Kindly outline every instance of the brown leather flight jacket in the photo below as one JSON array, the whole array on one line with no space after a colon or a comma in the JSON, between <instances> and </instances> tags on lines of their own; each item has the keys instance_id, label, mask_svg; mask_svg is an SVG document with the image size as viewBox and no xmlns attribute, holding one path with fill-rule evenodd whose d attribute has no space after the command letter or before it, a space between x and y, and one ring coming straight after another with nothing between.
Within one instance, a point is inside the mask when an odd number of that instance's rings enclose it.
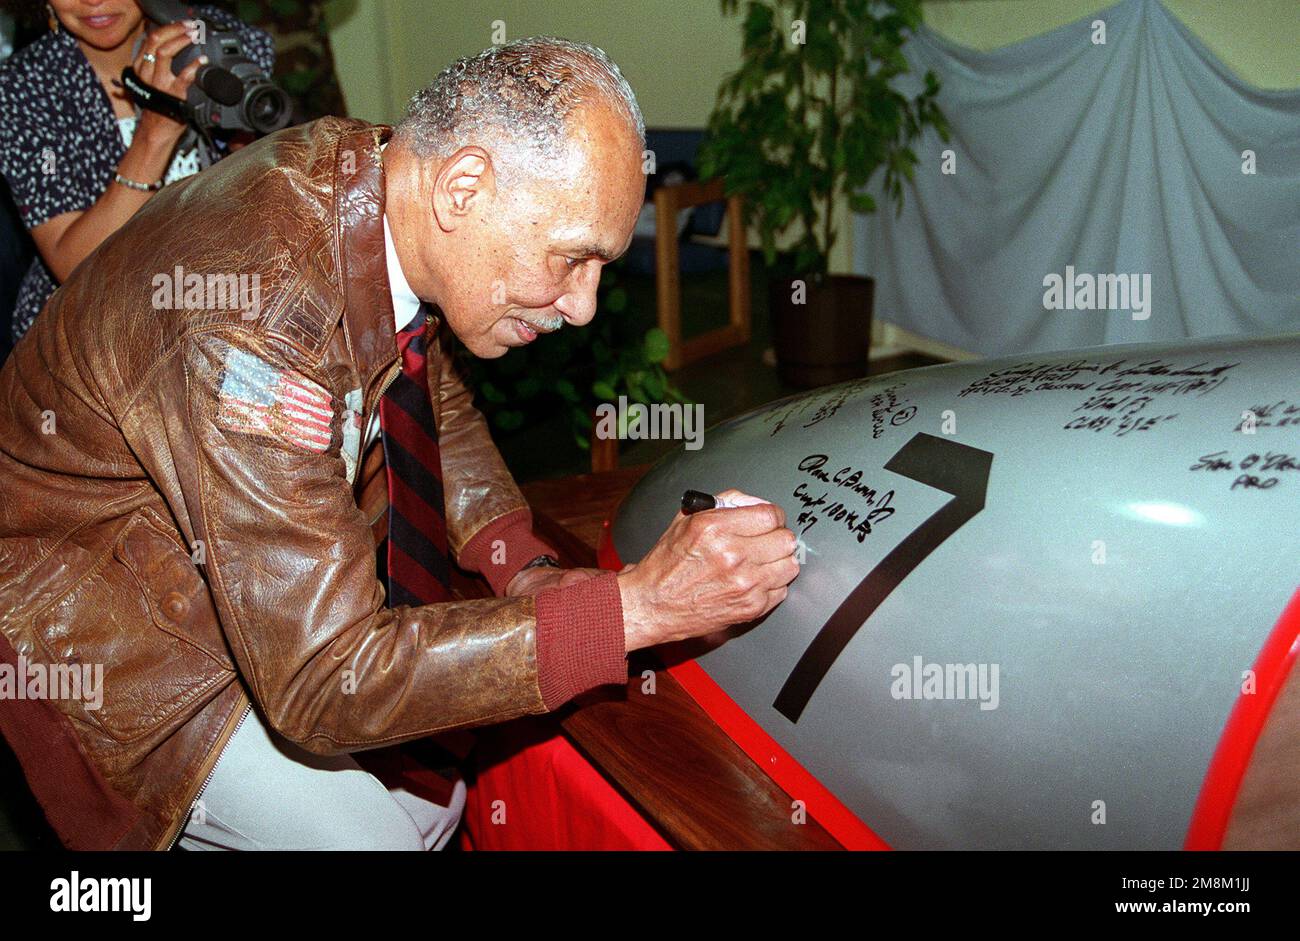
<instances>
[{"instance_id":1,"label":"brown leather flight jacket","mask_svg":"<svg viewBox=\"0 0 1300 941\"><path fill-rule=\"evenodd\" d=\"M350 752L546 710L538 679L534 598L495 598L389 610L375 572L371 524L356 500L357 429L367 429L383 390L399 371L382 227L384 184L379 148L392 129L332 118L272 135L195 177L165 188L85 261L53 298L0 373L0 665L103 666L102 706L92 709L85 700L29 697L0 700L0 725L55 830L73 848L166 848L175 842L221 751L253 701L271 728L315 753ZM440 344L430 350L430 384L441 444L449 544L456 557L484 526L527 507ZM159 289L180 274L260 275L260 307L219 310L210 292L192 309ZM329 426L315 436L291 408L301 396Z\"/></svg>"}]
</instances>

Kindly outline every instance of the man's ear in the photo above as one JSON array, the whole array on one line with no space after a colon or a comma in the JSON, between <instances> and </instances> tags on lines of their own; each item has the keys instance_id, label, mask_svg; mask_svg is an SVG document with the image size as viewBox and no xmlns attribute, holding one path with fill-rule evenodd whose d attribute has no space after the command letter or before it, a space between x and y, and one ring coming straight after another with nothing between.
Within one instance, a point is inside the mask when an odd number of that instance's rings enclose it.
<instances>
[{"instance_id":1,"label":"man's ear","mask_svg":"<svg viewBox=\"0 0 1300 941\"><path fill-rule=\"evenodd\" d=\"M470 146L457 151L437 168L432 183L432 199L435 218L440 228L445 232L453 231L467 217L495 195L495 177L490 156L482 148Z\"/></svg>"}]
</instances>

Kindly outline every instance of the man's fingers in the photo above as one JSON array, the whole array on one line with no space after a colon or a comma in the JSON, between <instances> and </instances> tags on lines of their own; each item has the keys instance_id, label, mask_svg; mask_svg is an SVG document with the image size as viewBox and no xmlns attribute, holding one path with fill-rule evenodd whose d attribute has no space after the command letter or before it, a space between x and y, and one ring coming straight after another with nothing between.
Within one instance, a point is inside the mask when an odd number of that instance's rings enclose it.
<instances>
[{"instance_id":1,"label":"man's fingers","mask_svg":"<svg viewBox=\"0 0 1300 941\"><path fill-rule=\"evenodd\" d=\"M787 596L788 590L785 586L768 589L756 588L746 599L743 605L743 612L736 623L746 623L760 619L768 613Z\"/></svg>"},{"instance_id":2,"label":"man's fingers","mask_svg":"<svg viewBox=\"0 0 1300 941\"><path fill-rule=\"evenodd\" d=\"M786 557L754 566L753 573L756 583L768 589L784 588L800 573L800 566L793 556Z\"/></svg>"},{"instance_id":3,"label":"man's fingers","mask_svg":"<svg viewBox=\"0 0 1300 941\"><path fill-rule=\"evenodd\" d=\"M727 503L731 507L743 507L761 505L776 505L762 498L733 488L729 488L716 495L720 501ZM781 524L784 525L784 513L778 505L777 509L781 515Z\"/></svg>"},{"instance_id":4,"label":"man's fingers","mask_svg":"<svg viewBox=\"0 0 1300 941\"><path fill-rule=\"evenodd\" d=\"M798 543L793 532L783 527L759 535L740 538L738 547L743 556L755 565L761 565L790 557L795 553Z\"/></svg>"},{"instance_id":5,"label":"man's fingers","mask_svg":"<svg viewBox=\"0 0 1300 941\"><path fill-rule=\"evenodd\" d=\"M715 495L732 506L744 506L755 505L769 502L760 497L754 496L734 488L729 488Z\"/></svg>"},{"instance_id":6,"label":"man's fingers","mask_svg":"<svg viewBox=\"0 0 1300 941\"><path fill-rule=\"evenodd\" d=\"M727 533L742 536L754 536L773 531L784 525L784 514L780 507L769 503L763 503L750 506L723 508L695 513L691 519L691 524L698 527L703 531L715 534Z\"/></svg>"},{"instance_id":7,"label":"man's fingers","mask_svg":"<svg viewBox=\"0 0 1300 941\"><path fill-rule=\"evenodd\" d=\"M767 606L763 613L765 615L783 601L788 595L788 587L781 587L781 588L769 590Z\"/></svg>"}]
</instances>

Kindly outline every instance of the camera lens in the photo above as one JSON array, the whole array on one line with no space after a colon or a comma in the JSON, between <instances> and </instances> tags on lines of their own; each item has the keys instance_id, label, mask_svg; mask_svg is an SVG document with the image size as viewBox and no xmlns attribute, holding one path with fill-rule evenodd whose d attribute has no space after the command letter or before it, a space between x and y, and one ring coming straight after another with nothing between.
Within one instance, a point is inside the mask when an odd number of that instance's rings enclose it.
<instances>
[{"instance_id":1,"label":"camera lens","mask_svg":"<svg viewBox=\"0 0 1300 941\"><path fill-rule=\"evenodd\" d=\"M290 102L286 93L274 85L265 84L250 91L245 104L245 114L247 122L256 132L264 134L279 130L288 124L290 117Z\"/></svg>"}]
</instances>

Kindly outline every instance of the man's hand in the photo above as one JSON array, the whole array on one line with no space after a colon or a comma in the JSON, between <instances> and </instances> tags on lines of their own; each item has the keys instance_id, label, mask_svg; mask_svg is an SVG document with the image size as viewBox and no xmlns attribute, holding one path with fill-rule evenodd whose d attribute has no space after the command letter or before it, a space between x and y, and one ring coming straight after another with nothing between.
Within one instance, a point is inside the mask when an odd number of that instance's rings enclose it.
<instances>
[{"instance_id":1,"label":"man's hand","mask_svg":"<svg viewBox=\"0 0 1300 941\"><path fill-rule=\"evenodd\" d=\"M733 504L749 504L698 512L689 516L679 513L642 561L625 567L618 575L624 616L626 649L630 651L670 641L708 634L729 626L754 620L769 612L786 597L787 587L800 570L795 557L797 537L786 527L782 508L734 490L718 495Z\"/></svg>"},{"instance_id":2,"label":"man's hand","mask_svg":"<svg viewBox=\"0 0 1300 941\"><path fill-rule=\"evenodd\" d=\"M506 597L534 596L546 589L564 587L603 574L601 569L578 568L564 569L546 566L523 569L512 578L506 589Z\"/></svg>"}]
</instances>

